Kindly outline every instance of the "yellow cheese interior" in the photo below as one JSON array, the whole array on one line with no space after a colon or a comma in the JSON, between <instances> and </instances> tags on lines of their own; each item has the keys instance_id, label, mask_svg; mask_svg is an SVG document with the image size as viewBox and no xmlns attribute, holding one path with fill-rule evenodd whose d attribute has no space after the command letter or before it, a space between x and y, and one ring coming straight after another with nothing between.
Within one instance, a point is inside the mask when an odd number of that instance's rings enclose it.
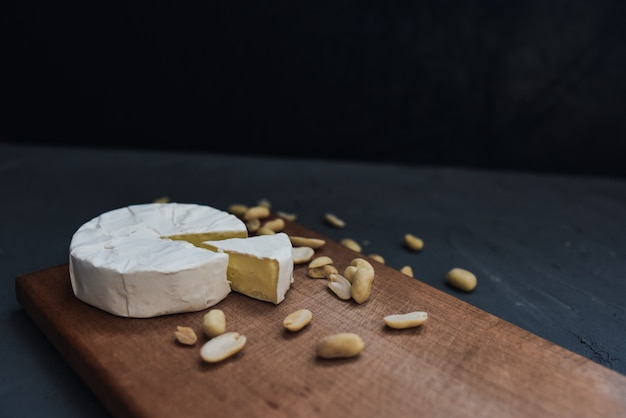
<instances>
[{"instance_id":1,"label":"yellow cheese interior","mask_svg":"<svg viewBox=\"0 0 626 418\"><path fill-rule=\"evenodd\" d=\"M252 255L239 253L225 250L229 257L227 272L228 279L231 283L232 290L239 292L253 298L274 303L277 303L277 289L279 273L279 261L272 259L256 257ZM203 243L204 247L217 252L217 248Z\"/></svg>"},{"instance_id":2,"label":"yellow cheese interior","mask_svg":"<svg viewBox=\"0 0 626 418\"><path fill-rule=\"evenodd\" d=\"M174 240L181 240L189 242L194 245L198 247L204 247L200 244L205 241L217 240L221 240L231 238L247 238L247 231L234 231L232 232L219 232L211 233L211 232L196 234L188 234L172 235L163 238Z\"/></svg>"}]
</instances>

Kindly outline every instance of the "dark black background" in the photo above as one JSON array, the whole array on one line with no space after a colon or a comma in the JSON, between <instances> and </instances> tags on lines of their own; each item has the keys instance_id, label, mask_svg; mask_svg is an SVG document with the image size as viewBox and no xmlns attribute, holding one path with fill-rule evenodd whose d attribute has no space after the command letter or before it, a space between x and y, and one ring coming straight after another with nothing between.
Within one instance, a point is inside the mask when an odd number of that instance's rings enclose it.
<instances>
[{"instance_id":1,"label":"dark black background","mask_svg":"<svg viewBox=\"0 0 626 418\"><path fill-rule=\"evenodd\" d=\"M543 172L626 177L626 19L625 1L478 1L412 0L371 2L338 0L334 1L74 2L14 1L4 5L0 140L11 142L217 152L461 166Z\"/></svg>"}]
</instances>

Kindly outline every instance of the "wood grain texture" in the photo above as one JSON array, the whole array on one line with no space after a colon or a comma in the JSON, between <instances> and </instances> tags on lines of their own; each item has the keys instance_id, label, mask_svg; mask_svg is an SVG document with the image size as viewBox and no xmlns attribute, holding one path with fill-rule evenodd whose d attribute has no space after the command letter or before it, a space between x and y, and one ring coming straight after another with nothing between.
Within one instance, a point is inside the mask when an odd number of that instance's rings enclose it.
<instances>
[{"instance_id":1,"label":"wood grain texture","mask_svg":"<svg viewBox=\"0 0 626 418\"><path fill-rule=\"evenodd\" d=\"M443 417L463 416L532 417L626 417L626 377L539 337L389 267L372 261L376 271L371 298L362 305L339 299L327 289L325 280L306 278L306 265L295 266L295 282L281 305L258 301L233 292L216 306L226 313L228 330L246 335L248 342L242 351L219 364L203 364L198 353L205 339L201 332L201 319L206 311L142 319L119 318L77 300L72 293L67 264L16 277L17 300L109 411L116 417L251 417L258 416L287 417L395 417L418 416ZM343 331L355 332L365 340L365 350L353 359L318 360L314 353L315 342L325 335ZM428 311L429 319L422 327L403 330L385 328L382 316L416 310ZM282 329L282 320L288 313L304 307L313 311L313 322L296 334ZM358 254L329 239L316 255L330 255L340 271ZM177 325L192 326L201 337L195 347L181 346L173 337ZM325 237L288 221L286 233L321 238Z\"/></svg>"}]
</instances>

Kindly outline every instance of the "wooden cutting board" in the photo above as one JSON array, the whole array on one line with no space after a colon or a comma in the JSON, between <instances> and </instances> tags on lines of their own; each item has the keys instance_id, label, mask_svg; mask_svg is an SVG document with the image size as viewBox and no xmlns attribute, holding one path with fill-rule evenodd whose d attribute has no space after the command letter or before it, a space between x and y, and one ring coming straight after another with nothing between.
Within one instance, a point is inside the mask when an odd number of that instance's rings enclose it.
<instances>
[{"instance_id":1,"label":"wooden cutting board","mask_svg":"<svg viewBox=\"0 0 626 418\"><path fill-rule=\"evenodd\" d=\"M552 343L387 266L371 261L377 271L370 299L362 305L339 299L327 289L325 280L306 277L306 265L296 266L293 286L280 306L258 301L233 292L216 306L226 313L228 331L236 331L248 337L244 350L223 362L211 365L201 361L199 354L202 341L201 319L206 311L142 319L119 318L77 300L72 293L67 264L16 277L16 299L113 416L124 417L386 417L428 416L433 417L626 417L626 377ZM345 331L358 333L366 343L362 354L352 359L320 360L315 358L314 345L324 335ZM289 221L285 233L326 239L326 245L317 251L317 255L330 255L341 272L358 253ZM427 311L430 319L418 329L394 330L384 327L383 315L417 310ZM313 311L313 322L296 334L283 330L281 321L288 313L304 307ZM192 326L201 338L195 347L178 345L173 334L177 325Z\"/></svg>"}]
</instances>

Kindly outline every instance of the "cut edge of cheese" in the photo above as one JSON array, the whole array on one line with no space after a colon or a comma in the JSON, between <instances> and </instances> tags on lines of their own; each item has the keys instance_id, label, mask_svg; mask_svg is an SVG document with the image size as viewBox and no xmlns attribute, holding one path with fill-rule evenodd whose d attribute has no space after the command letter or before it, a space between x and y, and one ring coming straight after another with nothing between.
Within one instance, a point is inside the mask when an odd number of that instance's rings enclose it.
<instances>
[{"instance_id":1,"label":"cut edge of cheese","mask_svg":"<svg viewBox=\"0 0 626 418\"><path fill-rule=\"evenodd\" d=\"M283 301L294 280L293 275L294 264L293 262L292 245L288 235L282 232L272 235L260 235L243 239L239 238L203 242L202 246L214 251L228 254L229 258L227 275L232 290L252 298L277 304Z\"/></svg>"}]
</instances>

